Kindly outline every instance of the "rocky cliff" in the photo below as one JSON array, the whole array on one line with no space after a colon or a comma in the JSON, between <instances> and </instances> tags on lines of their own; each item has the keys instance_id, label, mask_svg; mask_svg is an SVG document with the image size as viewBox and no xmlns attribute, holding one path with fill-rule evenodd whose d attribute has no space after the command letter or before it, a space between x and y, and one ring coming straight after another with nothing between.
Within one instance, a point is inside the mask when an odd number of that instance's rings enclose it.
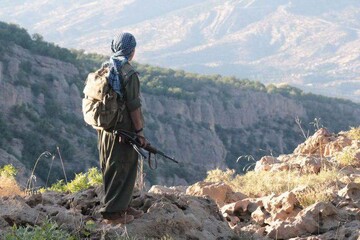
<instances>
[{"instance_id":1,"label":"rocky cliff","mask_svg":"<svg viewBox=\"0 0 360 240\"><path fill-rule=\"evenodd\" d=\"M250 162L235 162L240 155L252 155L256 161L266 152L281 153L289 152L302 140L301 132L294 122L296 117L302 120L305 130L312 130L308 123L319 117L323 124L333 131L360 124L360 106L351 102L300 93L295 89L284 90L276 88L273 92L263 86L259 89L218 81L216 77L193 75L174 71L170 74L164 76L164 69L145 67L137 64L144 89L142 97L146 122L146 134L151 142L179 160L182 164L176 165L171 162L159 161L159 168L156 172L147 170L147 182L151 184L159 183L171 185L176 184L188 184L202 179L210 169L232 167L239 171ZM19 175L23 183L30 175L30 171L41 153L48 150L54 157L40 159L35 174L41 180L46 181L50 170L49 182L53 182L63 177L60 161L60 157L64 161L65 169L71 179L76 172L84 171L91 166L98 166L95 131L83 123L81 109L82 88L85 77L91 68L80 60L76 63L44 56L19 45L1 42L0 67L0 82L1 86L0 107L2 113L0 118L1 130L0 163L12 163L22 168ZM157 80L161 74L168 84L180 84L171 80L172 76L179 76L183 87L191 90L191 97L185 97L181 94L164 94L143 79Z\"/></svg>"}]
</instances>

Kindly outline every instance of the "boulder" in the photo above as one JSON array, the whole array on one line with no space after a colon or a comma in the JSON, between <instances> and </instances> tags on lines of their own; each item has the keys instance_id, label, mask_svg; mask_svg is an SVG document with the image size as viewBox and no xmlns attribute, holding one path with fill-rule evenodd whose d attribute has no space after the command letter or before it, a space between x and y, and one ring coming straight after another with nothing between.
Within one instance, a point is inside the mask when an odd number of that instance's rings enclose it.
<instances>
[{"instance_id":1,"label":"boulder","mask_svg":"<svg viewBox=\"0 0 360 240\"><path fill-rule=\"evenodd\" d=\"M294 150L294 154L305 154L322 155L323 157L325 150L325 146L334 139L333 135L325 128L321 128L312 136L308 138L305 142L301 144Z\"/></svg>"},{"instance_id":2,"label":"boulder","mask_svg":"<svg viewBox=\"0 0 360 240\"><path fill-rule=\"evenodd\" d=\"M336 236L336 240L337 239L358 240L360 235L360 221L353 221L341 224L334 230L329 231L323 234L317 236L317 239L334 239L334 236Z\"/></svg>"},{"instance_id":3,"label":"boulder","mask_svg":"<svg viewBox=\"0 0 360 240\"><path fill-rule=\"evenodd\" d=\"M253 220L258 224L261 226L264 226L265 220L265 219L269 217L270 214L266 211L265 211L264 207L258 207L251 215L252 220Z\"/></svg>"},{"instance_id":4,"label":"boulder","mask_svg":"<svg viewBox=\"0 0 360 240\"><path fill-rule=\"evenodd\" d=\"M267 236L274 239L288 239L300 236L311 234L320 233L324 233L339 226L341 217L338 210L331 203L319 202L310 206L303 210L293 219L289 219L285 221L280 221L280 220L273 222L268 226L266 228Z\"/></svg>"},{"instance_id":5,"label":"boulder","mask_svg":"<svg viewBox=\"0 0 360 240\"><path fill-rule=\"evenodd\" d=\"M324 156L330 157L335 155L337 153L342 151L346 146L350 146L352 144L352 140L348 138L344 135L340 135L340 136L335 139L335 140L330 142L327 144L326 145L324 149Z\"/></svg>"},{"instance_id":6,"label":"boulder","mask_svg":"<svg viewBox=\"0 0 360 240\"><path fill-rule=\"evenodd\" d=\"M351 182L350 183L345 186L345 187L338 191L338 194L339 196L349 200L351 200L354 202L360 202L360 185L359 183Z\"/></svg>"},{"instance_id":7,"label":"boulder","mask_svg":"<svg viewBox=\"0 0 360 240\"><path fill-rule=\"evenodd\" d=\"M215 201L220 207L229 202L236 200L242 199L247 197L247 196L241 193L234 193L231 188L227 184L223 183L202 182L198 182L193 185L189 186L186 190L186 194L194 196L209 197Z\"/></svg>"},{"instance_id":8,"label":"boulder","mask_svg":"<svg viewBox=\"0 0 360 240\"><path fill-rule=\"evenodd\" d=\"M15 196L11 197L0 197L0 220L1 228L4 229L11 226L15 224L18 226L24 226L28 224L32 226L41 222L45 218L45 214L36 210L32 208L28 205L23 197L19 196Z\"/></svg>"},{"instance_id":9,"label":"boulder","mask_svg":"<svg viewBox=\"0 0 360 240\"><path fill-rule=\"evenodd\" d=\"M219 212L217 206L213 200L190 196L177 196L165 195L151 201L153 202L144 215L144 216L127 225L127 232L129 236L134 236L159 239L166 235L174 238L175 239L229 239L236 236L232 231Z\"/></svg>"},{"instance_id":10,"label":"boulder","mask_svg":"<svg viewBox=\"0 0 360 240\"><path fill-rule=\"evenodd\" d=\"M225 205L220 209L222 213L228 213L232 215L234 215L245 212L249 212L247 213L250 214L256 210L258 206L262 206L262 203L253 198L247 198Z\"/></svg>"},{"instance_id":11,"label":"boulder","mask_svg":"<svg viewBox=\"0 0 360 240\"><path fill-rule=\"evenodd\" d=\"M264 156L258 161L256 163L254 170L255 172L262 171L270 171L270 170L274 164L279 163L281 162L276 158L272 156Z\"/></svg>"},{"instance_id":12,"label":"boulder","mask_svg":"<svg viewBox=\"0 0 360 240\"><path fill-rule=\"evenodd\" d=\"M297 199L295 194L292 192L286 192L278 196L273 195L268 197L264 197L262 201L264 208L271 216L271 218L266 220L266 222L278 221L279 220L285 221L289 218L296 216L301 210L299 206L299 203Z\"/></svg>"}]
</instances>

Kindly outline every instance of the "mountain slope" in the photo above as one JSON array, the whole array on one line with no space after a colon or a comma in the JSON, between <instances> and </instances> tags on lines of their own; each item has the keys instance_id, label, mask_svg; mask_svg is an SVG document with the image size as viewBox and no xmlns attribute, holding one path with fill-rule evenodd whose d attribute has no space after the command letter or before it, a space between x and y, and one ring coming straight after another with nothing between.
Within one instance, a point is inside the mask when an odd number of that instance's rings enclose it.
<instances>
[{"instance_id":1,"label":"mountain slope","mask_svg":"<svg viewBox=\"0 0 360 240\"><path fill-rule=\"evenodd\" d=\"M301 131L296 125L295 118L301 119L305 131L314 129L308 124L321 117L321 123L332 131L336 131L360 124L360 105L351 102L309 94L304 94L301 90L287 86L279 88L273 85L265 86L260 83L217 75L209 76L193 74L145 65L134 64L140 73L144 111L146 123L145 132L151 143L178 159L182 164L176 165L171 162L159 161L159 168L156 172L146 171L148 182L152 184L159 183L170 185L192 183L202 179L210 169L231 167L241 172L245 166L252 165L252 161L236 162L239 156L252 155L256 161L264 152L277 154L290 152L302 140ZM63 49L39 39L31 39L25 30L12 25L0 23L0 80L2 92L0 96L1 123L0 154L0 163L16 163L23 168L22 178L29 177L31 170L40 154L46 150L56 156L49 182L55 181L63 176L57 150L59 146L69 178L75 173L97 165L96 132L90 127L85 125L82 119L81 102L83 83L87 73L97 68L106 57L95 55L85 55L80 51L71 51ZM35 174L45 182L48 177L48 173L53 164L51 158L40 161Z\"/></svg>"},{"instance_id":2,"label":"mountain slope","mask_svg":"<svg viewBox=\"0 0 360 240\"><path fill-rule=\"evenodd\" d=\"M122 30L132 31L139 41L137 56L141 62L202 73L217 73L259 80L265 83L290 83L308 91L360 101L360 69L360 40L359 36L360 24L360 3L354 0L342 1L330 1L320 0L315 3L309 0L272 0L268 1L258 0L236 0L217 1L213 0L191 1L169 1L159 0L150 2L141 0L116 1L112 0L104 4L98 1L63 1L55 3L49 0L33 1L26 0L20 2L7 0L0 8L1 19L22 24L32 31L41 33L48 39L67 47L80 48L90 51L108 54L110 41L114 34ZM36 8L37 15L32 14Z\"/></svg>"}]
</instances>

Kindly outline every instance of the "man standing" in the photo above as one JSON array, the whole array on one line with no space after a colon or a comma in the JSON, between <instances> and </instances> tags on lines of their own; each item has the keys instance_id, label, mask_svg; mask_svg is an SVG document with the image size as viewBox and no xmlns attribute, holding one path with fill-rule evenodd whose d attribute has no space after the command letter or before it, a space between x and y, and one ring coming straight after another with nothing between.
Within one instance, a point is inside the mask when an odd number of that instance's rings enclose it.
<instances>
[{"instance_id":1,"label":"man standing","mask_svg":"<svg viewBox=\"0 0 360 240\"><path fill-rule=\"evenodd\" d=\"M133 35L129 33L121 33L112 40L111 47L113 54L107 64L110 70L108 79L111 87L115 91L120 102L125 103L125 107L117 121L114 128L108 131L102 130L98 130L98 146L101 170L102 170L104 188L105 194L102 200L103 206L100 211L104 219L104 223L128 223L136 218L141 216L144 212L129 207L136 179L138 162L138 155L131 145L124 143L119 136L113 134L112 130L121 129L134 132L139 136L139 140L142 146L146 146L148 144L144 136L143 130L144 126L141 108L140 93L140 85L138 76L136 72L130 64L130 62L133 58L135 53L136 41Z\"/></svg>"}]
</instances>

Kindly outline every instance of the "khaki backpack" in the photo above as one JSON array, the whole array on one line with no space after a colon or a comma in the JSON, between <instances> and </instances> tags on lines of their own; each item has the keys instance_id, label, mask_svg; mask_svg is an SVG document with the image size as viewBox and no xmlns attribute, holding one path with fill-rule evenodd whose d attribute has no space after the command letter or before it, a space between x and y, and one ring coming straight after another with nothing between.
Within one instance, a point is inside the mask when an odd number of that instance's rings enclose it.
<instances>
[{"instance_id":1,"label":"khaki backpack","mask_svg":"<svg viewBox=\"0 0 360 240\"><path fill-rule=\"evenodd\" d=\"M86 123L90 125L94 128L98 130L108 130L114 128L117 123L122 121L123 115L123 111L126 109L124 99L121 99L119 95L109 86L108 79L109 70L108 66L100 69L95 72L89 74L86 80L85 85L83 92L85 96L82 100L82 110L84 119ZM123 82L127 81L129 76L129 67L121 68L121 73L123 78Z\"/></svg>"}]
</instances>

